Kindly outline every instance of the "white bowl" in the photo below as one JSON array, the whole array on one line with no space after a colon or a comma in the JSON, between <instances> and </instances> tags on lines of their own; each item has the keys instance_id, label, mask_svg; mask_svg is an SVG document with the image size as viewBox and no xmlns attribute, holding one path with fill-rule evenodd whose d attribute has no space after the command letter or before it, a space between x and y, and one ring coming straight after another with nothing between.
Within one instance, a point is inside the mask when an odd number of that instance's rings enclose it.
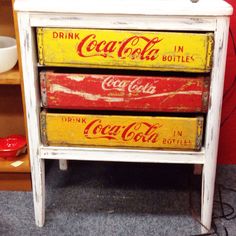
<instances>
[{"instance_id":1,"label":"white bowl","mask_svg":"<svg viewBox=\"0 0 236 236\"><path fill-rule=\"evenodd\" d=\"M5 36L0 36L0 73L2 73L11 70L15 65L17 61L18 57L17 58L17 53L16 40L13 38Z\"/></svg>"}]
</instances>

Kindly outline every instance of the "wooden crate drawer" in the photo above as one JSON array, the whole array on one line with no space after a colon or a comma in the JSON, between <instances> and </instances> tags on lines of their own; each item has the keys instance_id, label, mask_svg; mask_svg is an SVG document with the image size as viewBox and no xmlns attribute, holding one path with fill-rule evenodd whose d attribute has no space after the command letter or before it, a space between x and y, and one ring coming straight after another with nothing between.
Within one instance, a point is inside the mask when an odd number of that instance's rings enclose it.
<instances>
[{"instance_id":1,"label":"wooden crate drawer","mask_svg":"<svg viewBox=\"0 0 236 236\"><path fill-rule=\"evenodd\" d=\"M48 113L43 111L40 118L41 122L41 131L42 141L44 145L58 145L62 146L81 145L112 146L135 147L162 149L173 149L198 150L201 148L203 128L203 118L201 117L192 118L172 117L133 116L122 116L100 115L78 114L64 114Z\"/></svg>"},{"instance_id":2,"label":"wooden crate drawer","mask_svg":"<svg viewBox=\"0 0 236 236\"><path fill-rule=\"evenodd\" d=\"M41 91L42 102L44 107L51 108L76 109L111 110L155 111L176 112L203 112L207 111L209 87L209 77L195 77L191 78L181 77L175 77L135 76L120 75L88 74L58 73L51 71L44 71L40 73Z\"/></svg>"},{"instance_id":3,"label":"wooden crate drawer","mask_svg":"<svg viewBox=\"0 0 236 236\"><path fill-rule=\"evenodd\" d=\"M39 64L46 65L80 67L91 67L122 68L154 70L182 71L197 72L209 72L212 65L213 37L213 33L191 33L169 32L141 31L115 30L87 29L37 28L38 49L39 57Z\"/></svg>"}]
</instances>

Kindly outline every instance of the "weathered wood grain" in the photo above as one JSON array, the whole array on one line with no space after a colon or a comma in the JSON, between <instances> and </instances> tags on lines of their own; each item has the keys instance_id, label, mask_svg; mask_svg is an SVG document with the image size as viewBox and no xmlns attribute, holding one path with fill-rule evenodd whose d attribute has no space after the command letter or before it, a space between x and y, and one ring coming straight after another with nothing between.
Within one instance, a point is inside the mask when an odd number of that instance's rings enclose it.
<instances>
[{"instance_id":1,"label":"weathered wood grain","mask_svg":"<svg viewBox=\"0 0 236 236\"><path fill-rule=\"evenodd\" d=\"M167 77L143 76L135 75L131 76L119 75L82 74L66 73L58 73L50 71L44 71L40 73L41 91L41 95L43 106L49 108L78 109L105 110L122 110L145 111L185 112L206 112L208 105L208 98L210 82L208 77Z\"/></svg>"},{"instance_id":2,"label":"weathered wood grain","mask_svg":"<svg viewBox=\"0 0 236 236\"><path fill-rule=\"evenodd\" d=\"M210 71L212 65L213 33L191 33L173 32L151 31L136 31L87 29L57 28L37 28L38 49L39 63L42 65L52 65L78 67L90 67L123 68L156 70L208 72Z\"/></svg>"},{"instance_id":3,"label":"weathered wood grain","mask_svg":"<svg viewBox=\"0 0 236 236\"><path fill-rule=\"evenodd\" d=\"M50 113L44 111L41 114L41 126L42 142L46 145L56 145L69 146L73 145L96 146L115 146L152 148L173 149L198 150L201 148L201 144L203 129L203 118L201 117L192 118L176 117L137 116L127 116L95 115Z\"/></svg>"}]
</instances>

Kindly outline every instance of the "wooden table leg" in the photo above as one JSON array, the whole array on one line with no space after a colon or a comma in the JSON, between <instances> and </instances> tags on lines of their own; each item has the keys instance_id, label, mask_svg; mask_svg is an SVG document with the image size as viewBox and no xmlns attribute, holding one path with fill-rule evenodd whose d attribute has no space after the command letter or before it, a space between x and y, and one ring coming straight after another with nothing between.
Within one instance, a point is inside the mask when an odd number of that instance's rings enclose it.
<instances>
[{"instance_id":1,"label":"wooden table leg","mask_svg":"<svg viewBox=\"0 0 236 236\"><path fill-rule=\"evenodd\" d=\"M201 230L202 233L207 233L211 229L212 215L213 208L214 194L215 179L216 173L216 163L214 163L210 166L206 164L203 165L202 180L202 187L201 206L201 221L202 225Z\"/></svg>"}]
</instances>

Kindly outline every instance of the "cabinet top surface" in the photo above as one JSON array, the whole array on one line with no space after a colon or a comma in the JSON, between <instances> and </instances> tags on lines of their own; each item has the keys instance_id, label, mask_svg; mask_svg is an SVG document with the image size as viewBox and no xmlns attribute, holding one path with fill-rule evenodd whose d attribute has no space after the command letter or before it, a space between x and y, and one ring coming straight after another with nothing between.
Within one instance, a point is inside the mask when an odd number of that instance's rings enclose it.
<instances>
[{"instance_id":1,"label":"cabinet top surface","mask_svg":"<svg viewBox=\"0 0 236 236\"><path fill-rule=\"evenodd\" d=\"M196 3L193 3L189 0L98 0L68 0L64 1L52 0L15 0L14 8L18 11L35 12L40 12L44 13L51 12L66 13L111 14L128 14L151 15L184 15L188 16L192 15L199 16L226 16L231 15L233 10L231 6L227 3L222 0L200 0Z\"/></svg>"}]
</instances>

